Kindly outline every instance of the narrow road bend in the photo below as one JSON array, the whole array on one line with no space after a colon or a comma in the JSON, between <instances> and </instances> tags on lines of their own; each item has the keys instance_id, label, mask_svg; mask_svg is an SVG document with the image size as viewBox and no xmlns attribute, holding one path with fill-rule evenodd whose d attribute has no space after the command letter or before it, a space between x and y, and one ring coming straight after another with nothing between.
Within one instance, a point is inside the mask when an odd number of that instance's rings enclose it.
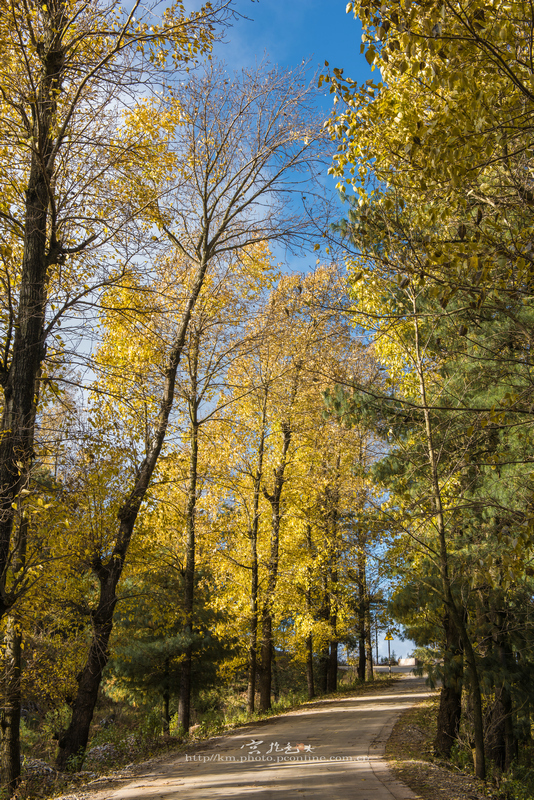
<instances>
[{"instance_id":1,"label":"narrow road bend","mask_svg":"<svg viewBox=\"0 0 534 800\"><path fill-rule=\"evenodd\" d=\"M323 700L283 716L270 719L208 742L193 753L180 755L150 771L124 786L98 795L101 800L226 800L231 797L240 800L285 800L288 796L311 800L413 800L416 796L409 788L395 780L383 758L385 744L395 722L402 711L431 694L422 678L403 675L397 684L368 695Z\"/></svg>"}]
</instances>

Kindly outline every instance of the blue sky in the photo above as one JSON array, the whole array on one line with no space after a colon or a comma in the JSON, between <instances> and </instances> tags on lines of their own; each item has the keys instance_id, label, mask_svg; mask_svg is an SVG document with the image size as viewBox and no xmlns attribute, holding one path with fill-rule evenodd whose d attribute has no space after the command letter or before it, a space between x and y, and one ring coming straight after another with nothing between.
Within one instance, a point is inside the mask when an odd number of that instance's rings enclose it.
<instances>
[{"instance_id":1,"label":"blue sky","mask_svg":"<svg viewBox=\"0 0 534 800\"><path fill-rule=\"evenodd\" d=\"M225 59L230 67L249 66L266 53L273 62L285 66L295 66L311 57L311 68L323 70L325 60L329 61L330 66L343 68L346 75L358 80L364 81L371 76L370 69L363 55L360 55L361 31L359 24L352 16L345 13L346 2L342 0L253 0L237 0L235 8L248 19L237 20L226 36L227 44L219 50L219 54Z\"/></svg>"}]
</instances>

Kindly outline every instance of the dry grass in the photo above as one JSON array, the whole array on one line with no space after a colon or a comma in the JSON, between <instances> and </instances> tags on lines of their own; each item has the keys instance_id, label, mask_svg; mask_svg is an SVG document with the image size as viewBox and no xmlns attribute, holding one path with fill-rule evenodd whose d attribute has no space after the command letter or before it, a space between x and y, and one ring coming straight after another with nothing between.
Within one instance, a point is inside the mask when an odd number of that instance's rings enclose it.
<instances>
[{"instance_id":1,"label":"dry grass","mask_svg":"<svg viewBox=\"0 0 534 800\"><path fill-rule=\"evenodd\" d=\"M386 746L386 757L396 777L408 786L423 800L480 800L498 797L491 789L472 775L461 771L447 763L434 759L432 745L436 731L436 722L439 697L433 697L404 712L396 724Z\"/></svg>"}]
</instances>

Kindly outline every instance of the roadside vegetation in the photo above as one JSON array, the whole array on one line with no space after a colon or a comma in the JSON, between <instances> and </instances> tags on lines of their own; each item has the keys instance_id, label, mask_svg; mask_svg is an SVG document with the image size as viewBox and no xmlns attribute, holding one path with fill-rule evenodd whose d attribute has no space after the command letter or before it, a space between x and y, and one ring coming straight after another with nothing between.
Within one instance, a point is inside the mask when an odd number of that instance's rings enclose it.
<instances>
[{"instance_id":1,"label":"roadside vegetation","mask_svg":"<svg viewBox=\"0 0 534 800\"><path fill-rule=\"evenodd\" d=\"M23 757L22 774L17 796L21 800L37 800L70 793L76 789L87 792L108 788L128 777L134 777L137 771L146 767L146 761L162 760L172 755L194 750L201 742L255 722L299 708L309 703L304 677L293 669L282 670L281 681L295 684L295 688L281 687L279 697L273 701L270 711L249 714L246 709L246 688L237 684L220 686L194 695L192 709L195 722L187 735L179 728L177 713L173 714L169 733L164 733L162 714L149 703L137 704L113 700L103 693L98 703L90 734L85 760L78 772L58 772L53 766L57 742L56 732L61 723L61 714L68 714L68 709L51 713L40 719L37 714L21 725L21 741ZM373 682L361 683L352 673L349 679L341 681L337 692L327 695L318 695L316 699L327 696L358 695L392 685L396 679L380 673Z\"/></svg>"},{"instance_id":2,"label":"roadside vegetation","mask_svg":"<svg viewBox=\"0 0 534 800\"><path fill-rule=\"evenodd\" d=\"M487 797L493 800L530 800L534 795L534 772L532 765L534 750L532 746L524 750L513 770L506 776L496 769L485 783L475 778L473 770L473 757L466 727L462 730L448 761L435 754L434 743L436 737L439 707L439 697L435 696L403 712L395 725L386 747L386 757L396 777L412 789L421 800L482 800Z\"/></svg>"}]
</instances>

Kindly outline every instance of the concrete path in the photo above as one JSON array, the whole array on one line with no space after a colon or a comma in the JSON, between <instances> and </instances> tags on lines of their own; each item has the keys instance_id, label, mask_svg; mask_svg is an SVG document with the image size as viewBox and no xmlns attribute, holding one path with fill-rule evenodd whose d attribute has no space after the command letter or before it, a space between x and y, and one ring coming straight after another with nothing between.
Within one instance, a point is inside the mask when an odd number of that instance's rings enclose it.
<instances>
[{"instance_id":1,"label":"concrete path","mask_svg":"<svg viewBox=\"0 0 534 800\"><path fill-rule=\"evenodd\" d=\"M225 800L230 797L245 800L286 800L289 796L306 800L409 800L417 797L408 788L394 779L382 757L386 741L397 718L403 710L425 698L429 693L423 679L405 676L395 685L371 695L320 701L312 706L280 717L265 721L231 735L212 740L194 753L181 756L165 764L159 764L156 771L146 774L127 785L102 796L110 800Z\"/></svg>"}]
</instances>

